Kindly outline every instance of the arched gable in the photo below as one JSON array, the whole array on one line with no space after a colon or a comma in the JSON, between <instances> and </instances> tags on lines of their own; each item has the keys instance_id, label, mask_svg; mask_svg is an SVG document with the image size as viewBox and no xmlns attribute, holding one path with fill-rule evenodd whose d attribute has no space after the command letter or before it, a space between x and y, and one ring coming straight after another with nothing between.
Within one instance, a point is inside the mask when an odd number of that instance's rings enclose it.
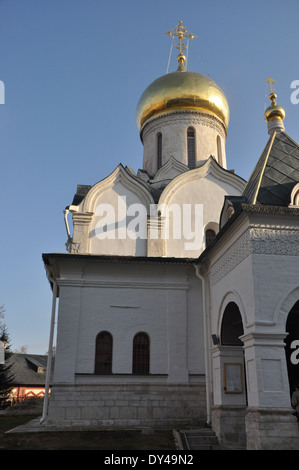
<instances>
[{"instance_id":1,"label":"arched gable","mask_svg":"<svg viewBox=\"0 0 299 470\"><path fill-rule=\"evenodd\" d=\"M177 256L193 258L198 257L205 247L204 238L203 227L209 224L219 224L220 215L223 205L225 196L229 194L239 196L242 192L245 183L243 179L224 169L216 162L214 158L210 157L203 165L192 170L186 171L175 177L165 188L162 193L158 202L158 210L160 211L165 237L164 247L166 256ZM177 219L172 215L175 211Z\"/></svg>"},{"instance_id":2,"label":"arched gable","mask_svg":"<svg viewBox=\"0 0 299 470\"><path fill-rule=\"evenodd\" d=\"M159 168L151 182L154 182L164 180L171 180L176 177L180 174L184 172L188 171L188 167L182 163L178 161L175 157L171 156L164 165L160 168Z\"/></svg>"},{"instance_id":3,"label":"arched gable","mask_svg":"<svg viewBox=\"0 0 299 470\"><path fill-rule=\"evenodd\" d=\"M136 177L120 163L113 172L109 176L95 184L89 191L80 205L81 212L95 212L95 204L98 197L102 194L110 189L113 189L118 184L128 191L133 193L139 201L143 202L149 214L149 206L155 202L147 186L143 181Z\"/></svg>"},{"instance_id":4,"label":"arched gable","mask_svg":"<svg viewBox=\"0 0 299 470\"><path fill-rule=\"evenodd\" d=\"M108 177L93 186L79 205L73 215L74 227L74 240L81 236L80 242L80 252L87 252L91 254L112 255L145 256L147 251L147 218L150 213L150 207L154 200L146 183L135 176L132 171L124 167L120 164ZM80 222L85 213L89 215L88 226L83 234Z\"/></svg>"},{"instance_id":5,"label":"arched gable","mask_svg":"<svg viewBox=\"0 0 299 470\"><path fill-rule=\"evenodd\" d=\"M231 172L226 170L219 165L218 164L213 157L210 157L203 165L192 170L180 174L171 181L166 187L160 197L159 203L164 204L169 204L174 194L175 194L185 186L193 182L208 178L215 181L220 185L226 187L230 195L236 194L240 195L245 187L245 181L240 177Z\"/></svg>"}]
</instances>

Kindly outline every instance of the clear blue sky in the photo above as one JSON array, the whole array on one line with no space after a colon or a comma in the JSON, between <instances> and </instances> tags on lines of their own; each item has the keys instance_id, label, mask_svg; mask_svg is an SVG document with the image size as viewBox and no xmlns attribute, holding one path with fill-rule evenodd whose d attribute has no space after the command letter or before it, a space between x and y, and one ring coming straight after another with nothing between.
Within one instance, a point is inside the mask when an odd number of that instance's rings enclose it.
<instances>
[{"instance_id":1,"label":"clear blue sky","mask_svg":"<svg viewBox=\"0 0 299 470\"><path fill-rule=\"evenodd\" d=\"M179 20L199 38L192 41L189 53L188 70L210 75L224 91L229 101L231 116L227 141L228 169L234 168L242 178L248 178L268 139L266 124L263 118L264 108L269 105L266 78L270 75L275 78L279 104L286 110L285 131L299 143L299 106L290 102L292 80L299 80L298 54L299 32L299 0L262 0L256 1L224 0L158 0L0 0L0 79L5 85L5 104L0 104L1 213L0 248L0 303L6 307L5 318L13 349L26 345L28 353L47 353L51 307L51 293L42 261L42 252L65 252L66 233L63 218L63 209L71 203L77 184L94 184L112 172L120 162L137 170L142 167L142 148L135 121L136 106L143 91L152 81L166 72L171 41L164 33L177 25ZM170 72L176 69L176 54L172 54Z\"/></svg>"}]
</instances>

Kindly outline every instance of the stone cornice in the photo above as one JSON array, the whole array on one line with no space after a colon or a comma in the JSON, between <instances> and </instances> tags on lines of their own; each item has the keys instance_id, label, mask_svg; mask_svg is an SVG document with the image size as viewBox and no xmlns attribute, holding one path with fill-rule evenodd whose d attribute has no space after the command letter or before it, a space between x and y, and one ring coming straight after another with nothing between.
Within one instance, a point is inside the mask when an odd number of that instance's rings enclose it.
<instances>
[{"instance_id":1,"label":"stone cornice","mask_svg":"<svg viewBox=\"0 0 299 470\"><path fill-rule=\"evenodd\" d=\"M106 288L119 289L144 289L167 290L189 290L189 284L181 282L163 282L155 281L157 282L149 281L139 281L135 279L130 281L117 280L111 279L112 280L90 279L74 279L70 278L57 279L58 286L83 287L87 287L94 288L92 287L108 289ZM115 308L140 308L140 306L110 305L110 307Z\"/></svg>"},{"instance_id":2,"label":"stone cornice","mask_svg":"<svg viewBox=\"0 0 299 470\"><path fill-rule=\"evenodd\" d=\"M182 258L154 257L125 256L117 256L85 254L61 253L46 253L42 255L42 257L45 265L49 265L51 262L60 261L67 261L82 262L82 261L94 263L109 263L132 264L136 263L139 264L168 264L191 265L194 263L194 259Z\"/></svg>"},{"instance_id":3,"label":"stone cornice","mask_svg":"<svg viewBox=\"0 0 299 470\"><path fill-rule=\"evenodd\" d=\"M73 212L73 223L75 224L79 223L86 224L88 225L92 219L92 218L94 214L93 212L86 213L82 212Z\"/></svg>"},{"instance_id":4,"label":"stone cornice","mask_svg":"<svg viewBox=\"0 0 299 470\"><path fill-rule=\"evenodd\" d=\"M252 213L274 214L285 215L292 215L299 216L299 207L274 206L258 204L248 204L242 203L244 204L240 204L240 209L245 212Z\"/></svg>"}]
</instances>

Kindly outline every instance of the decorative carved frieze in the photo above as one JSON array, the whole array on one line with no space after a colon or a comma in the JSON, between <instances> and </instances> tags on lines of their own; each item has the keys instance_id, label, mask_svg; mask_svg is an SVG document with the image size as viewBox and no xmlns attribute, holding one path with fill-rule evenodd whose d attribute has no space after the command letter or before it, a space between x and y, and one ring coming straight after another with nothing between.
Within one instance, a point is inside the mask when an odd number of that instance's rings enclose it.
<instances>
[{"instance_id":1,"label":"decorative carved frieze","mask_svg":"<svg viewBox=\"0 0 299 470\"><path fill-rule=\"evenodd\" d=\"M281 229L264 229L266 228L259 229L255 228L250 230L251 234L252 244L252 252L255 254L287 255L295 256L299 256L299 230Z\"/></svg>"},{"instance_id":2,"label":"decorative carved frieze","mask_svg":"<svg viewBox=\"0 0 299 470\"><path fill-rule=\"evenodd\" d=\"M225 140L226 134L222 124L217 118L213 116L203 112L202 113L197 111L195 112L190 111L186 112L179 111L177 112L172 112L171 114L167 114L158 117L149 122L145 127L143 131L143 141L152 133L156 134L157 132L162 130L165 127L178 122L181 124L182 122L186 121L186 126L192 126L200 125L210 127L216 130Z\"/></svg>"},{"instance_id":3,"label":"decorative carved frieze","mask_svg":"<svg viewBox=\"0 0 299 470\"><path fill-rule=\"evenodd\" d=\"M214 285L218 282L238 265L247 257L251 254L250 237L250 232L246 230L239 238L211 267L210 276L211 284Z\"/></svg>"},{"instance_id":4,"label":"decorative carved frieze","mask_svg":"<svg viewBox=\"0 0 299 470\"><path fill-rule=\"evenodd\" d=\"M218 282L251 254L282 255L299 256L299 227L295 228L285 227L281 228L277 226L270 228L251 227L238 238L231 246L211 267L210 274L211 284L214 285Z\"/></svg>"}]
</instances>

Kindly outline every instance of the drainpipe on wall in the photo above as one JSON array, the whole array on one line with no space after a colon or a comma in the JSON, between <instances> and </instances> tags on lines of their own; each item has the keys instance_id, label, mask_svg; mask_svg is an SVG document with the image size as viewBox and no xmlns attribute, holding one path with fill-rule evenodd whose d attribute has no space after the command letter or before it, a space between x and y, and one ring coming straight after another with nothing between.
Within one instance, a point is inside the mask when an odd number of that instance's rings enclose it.
<instances>
[{"instance_id":1,"label":"drainpipe on wall","mask_svg":"<svg viewBox=\"0 0 299 470\"><path fill-rule=\"evenodd\" d=\"M202 282L202 292L203 300L202 298L203 314L204 340L205 365L206 379L206 405L207 419L206 423L208 427L211 423L211 415L210 392L210 378L209 355L208 339L207 322L207 316L206 311L207 307L206 302L206 282L204 277L200 274L198 265L195 265L196 275Z\"/></svg>"},{"instance_id":2,"label":"drainpipe on wall","mask_svg":"<svg viewBox=\"0 0 299 470\"><path fill-rule=\"evenodd\" d=\"M70 232L68 221L69 205L68 208L67 206L63 212L64 214L64 219L67 235L67 241L65 245L68 252L71 252L72 238Z\"/></svg>"},{"instance_id":3,"label":"drainpipe on wall","mask_svg":"<svg viewBox=\"0 0 299 470\"><path fill-rule=\"evenodd\" d=\"M70 231L67 217L69 212L68 206L63 212L64 214L64 220L67 233L68 239L69 240L71 238L70 233Z\"/></svg>"},{"instance_id":4,"label":"drainpipe on wall","mask_svg":"<svg viewBox=\"0 0 299 470\"><path fill-rule=\"evenodd\" d=\"M53 344L54 331L55 321L56 308L57 288L57 282L53 280L50 276L49 279L53 284L52 310L51 315L51 321L50 330L49 343L47 363L45 391L43 406L43 411L40 423L41 425L45 421L47 417L48 403L50 383L51 369L52 364Z\"/></svg>"}]
</instances>

